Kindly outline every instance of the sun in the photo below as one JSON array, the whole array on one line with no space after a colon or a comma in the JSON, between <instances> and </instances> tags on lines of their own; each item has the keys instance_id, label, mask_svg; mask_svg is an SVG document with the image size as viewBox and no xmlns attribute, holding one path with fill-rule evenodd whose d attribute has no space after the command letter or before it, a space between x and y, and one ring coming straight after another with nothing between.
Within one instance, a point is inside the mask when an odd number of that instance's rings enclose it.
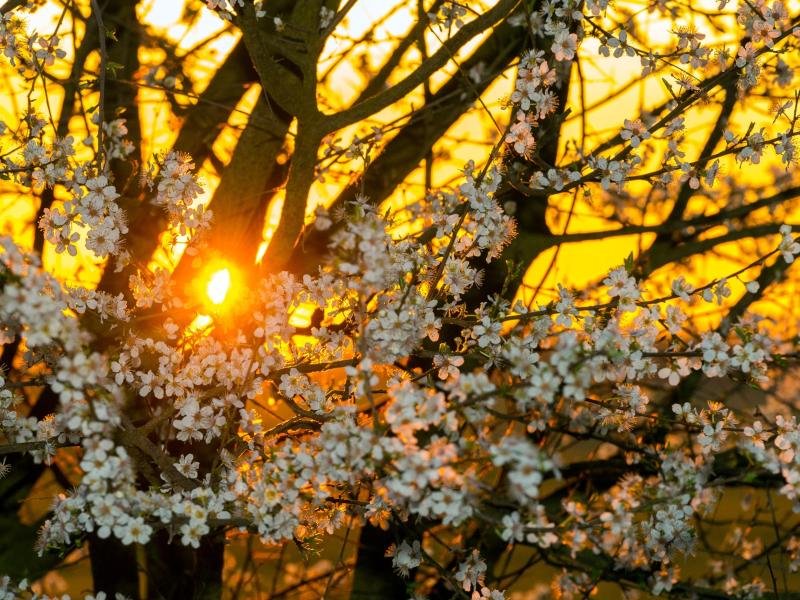
<instances>
[{"instance_id":1,"label":"sun","mask_svg":"<svg viewBox=\"0 0 800 600\"><path fill-rule=\"evenodd\" d=\"M206 287L206 292L209 299L212 304L219 305L225 301L231 286L231 274L229 268L222 268L212 274Z\"/></svg>"}]
</instances>

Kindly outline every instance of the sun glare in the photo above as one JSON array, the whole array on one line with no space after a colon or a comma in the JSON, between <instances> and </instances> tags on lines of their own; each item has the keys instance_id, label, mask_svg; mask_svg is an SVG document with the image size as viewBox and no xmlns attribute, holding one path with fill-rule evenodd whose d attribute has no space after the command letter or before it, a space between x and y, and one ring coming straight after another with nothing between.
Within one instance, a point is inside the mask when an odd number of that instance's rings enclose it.
<instances>
[{"instance_id":1,"label":"sun glare","mask_svg":"<svg viewBox=\"0 0 800 600\"><path fill-rule=\"evenodd\" d=\"M207 285L206 290L209 300L214 304L218 305L223 303L229 291L231 283L231 276L229 268L223 268L213 273Z\"/></svg>"}]
</instances>

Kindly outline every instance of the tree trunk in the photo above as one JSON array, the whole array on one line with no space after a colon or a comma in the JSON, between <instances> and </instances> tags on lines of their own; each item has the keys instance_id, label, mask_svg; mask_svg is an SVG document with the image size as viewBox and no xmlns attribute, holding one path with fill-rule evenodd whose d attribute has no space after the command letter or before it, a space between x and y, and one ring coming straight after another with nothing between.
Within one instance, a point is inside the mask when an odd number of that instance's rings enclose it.
<instances>
[{"instance_id":1,"label":"tree trunk","mask_svg":"<svg viewBox=\"0 0 800 600\"><path fill-rule=\"evenodd\" d=\"M221 598L222 589L222 571L224 559L224 534L210 535L202 539L200 547L196 549L180 545L177 539L170 541L167 532L161 530L146 547L147 598L162 600L209 600Z\"/></svg>"},{"instance_id":2,"label":"tree trunk","mask_svg":"<svg viewBox=\"0 0 800 600\"><path fill-rule=\"evenodd\" d=\"M396 540L391 530L386 530L366 524L361 530L358 554L351 596L351 600L404 600L408 597L406 581L392 570L392 559L385 556L386 549Z\"/></svg>"}]
</instances>

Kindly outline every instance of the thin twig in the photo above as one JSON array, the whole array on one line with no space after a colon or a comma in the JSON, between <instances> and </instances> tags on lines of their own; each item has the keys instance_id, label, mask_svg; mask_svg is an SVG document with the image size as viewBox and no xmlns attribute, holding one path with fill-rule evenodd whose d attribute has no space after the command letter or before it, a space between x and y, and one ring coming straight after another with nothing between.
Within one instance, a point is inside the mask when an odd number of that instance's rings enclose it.
<instances>
[{"instance_id":1,"label":"thin twig","mask_svg":"<svg viewBox=\"0 0 800 600\"><path fill-rule=\"evenodd\" d=\"M105 120L105 94L107 58L106 41L106 30L103 21L101 11L97 0L91 0L92 11L98 26L98 36L100 56L100 65L98 77L99 93L98 114L99 118L98 129L98 152L97 156L98 170L98 174L103 172L103 141L104 134L103 127Z\"/></svg>"}]
</instances>

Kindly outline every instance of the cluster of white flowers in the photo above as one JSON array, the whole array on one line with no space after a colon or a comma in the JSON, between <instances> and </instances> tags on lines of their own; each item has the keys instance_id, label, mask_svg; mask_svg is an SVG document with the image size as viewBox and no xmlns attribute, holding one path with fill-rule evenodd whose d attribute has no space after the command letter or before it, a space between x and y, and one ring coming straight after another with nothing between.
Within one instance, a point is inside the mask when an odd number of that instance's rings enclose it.
<instances>
[{"instance_id":1,"label":"cluster of white flowers","mask_svg":"<svg viewBox=\"0 0 800 600\"><path fill-rule=\"evenodd\" d=\"M542 119L556 111L557 107L557 98L554 90L550 89L557 79L557 72L550 67L544 57L543 52L536 52L530 51L522 58L518 71L515 87L510 99L516 109L516 117L505 138L506 143L511 144L516 153L529 157L535 146L535 140L533 134L533 130Z\"/></svg>"},{"instance_id":2,"label":"cluster of white flowers","mask_svg":"<svg viewBox=\"0 0 800 600\"><path fill-rule=\"evenodd\" d=\"M703 76L737 75L738 86L747 89L753 88L762 82L764 69L776 72L778 85L789 86L793 78L792 68L782 59L774 57L774 46L783 41L787 50L797 46L799 28L793 28L784 1L742 3L736 17L752 38L738 48L735 59L725 49L717 50L705 45L706 33L682 27L673 32L676 39L675 48L663 51L638 48L629 42L628 33L624 28L613 34L602 28L600 16L607 8L606 3L593 3L588 8L593 16L584 16L571 0L548 4L532 16L544 34L553 37L550 64L542 51L527 53L521 60L511 102L514 114L504 140L515 153L530 160L536 147L535 128L557 108L555 91L551 87L556 81L558 62L574 60L580 40L592 34L599 40L599 54L617 58L640 56L643 67L643 76L656 71L661 64L674 71L677 84L687 91L687 97L696 96L700 90L695 84ZM692 189L698 189L703 181L709 188L714 185L719 169L719 155L707 164L690 162L681 148L685 126L681 115L660 119L656 115L643 113L640 118L625 119L618 138L627 144L612 156L581 151L567 167L554 167L530 174L529 185L535 189L559 191L599 180L604 190L621 189L632 176L660 185L670 185L677 174L681 183L688 181ZM727 147L724 153L735 155L738 161L759 164L765 149L771 146L788 167L795 156L796 117L786 111L797 102L789 100L777 112L778 117L785 117L790 126L767 137L764 129L739 136L726 130ZM648 172L638 150L647 141L654 143L666 142L662 168ZM676 100L661 107L674 112L681 99L673 94Z\"/></svg>"},{"instance_id":3,"label":"cluster of white flowers","mask_svg":"<svg viewBox=\"0 0 800 600\"><path fill-rule=\"evenodd\" d=\"M15 152L11 152L0 159L0 169L19 183L37 190L63 188L69 199L44 207L38 225L47 241L53 244L57 252L66 252L73 256L77 255L81 231L85 231L85 247L100 259L119 253L122 238L128 231L125 214L116 201L119 195L114 185L110 182L107 167L99 171L95 162L82 162L75 160L77 149L72 135L49 143L45 141L46 121L38 115L28 115L22 122L26 130L0 131L5 136L23 136L28 140ZM103 123L104 147L101 151L104 156L123 159L133 150L123 138L127 131L123 120L119 119L109 123Z\"/></svg>"},{"instance_id":4,"label":"cluster of white flowers","mask_svg":"<svg viewBox=\"0 0 800 600\"><path fill-rule=\"evenodd\" d=\"M639 282L622 267L613 269L604 282L612 302L586 312L563 288L558 305L535 312L501 303L481 308L464 325L457 347L439 350L437 369L444 371L433 387L402 374L391 365L427 345L448 319L448 306L468 283L438 285L442 262L500 252L495 220L501 217L492 199L497 173L480 179L469 170L459 194L439 200L453 209L449 216L429 215L438 237L426 243L388 236L392 224L361 200L352 206L353 218L331 242L338 257L317 276L297 280L285 274L268 277L241 314L249 315L234 336L202 335L189 344L168 318L160 337L128 335L108 357L83 352L78 322L60 312L55 298L43 296L37 304L12 300L23 288L9 278L4 287L4 322L23 330L31 346L61 344L62 351L49 360L52 387L62 399L57 418L47 424L14 416L14 394L4 390L4 434L13 442L40 440L51 445L32 448L39 455L55 452L55 444L80 444L84 477L73 492L60 498L42 534L41 548L67 544L81 531L116 537L124 544L147 543L158 528L166 528L186 545L197 547L202 537L221 525L251 527L270 543L330 527L342 518L342 507L331 500L369 489L368 512L386 510L455 525L483 514L484 464L507 471L509 499L518 507L502 519L505 537L546 547L561 542L578 549L599 543L606 549L625 545L619 561L667 561L673 552L691 549L693 510L709 501L705 480L712 456L730 444L736 422L730 409L718 406L698 412L692 406L676 407L700 453L693 463L685 454L653 455L663 471L651 481L625 480L623 501L617 493L607 493L608 506L565 505L574 519L565 529L552 523L539 500L543 481L558 477L557 459L522 436L496 436L493 424L511 399L528 431L542 431L568 414L574 427L586 431L614 421L623 433L634 420L650 414L649 399L638 384L659 375L674 385L694 369L713 377L737 371L757 382L765 376L775 343L756 329L737 328L738 344L708 331L686 356L673 356L657 337L662 316L677 337L683 313L668 300L646 302ZM306 434L299 440L265 428L253 407L268 385L295 414L293 426ZM297 345L290 319L294 309L305 302L329 313L348 327L315 329L315 345ZM455 575L467 590L482 593L480 560L472 554ZM506 383L464 367L481 356L505 364ZM795 498L799 470L770 459L761 443L761 459L786 475L785 495ZM421 561L413 543L399 546L394 565L404 573ZM9 273L42 278L12 247L6 253ZM596 408L591 389L606 382L617 384L615 399ZM345 365L342 383L322 385L313 374ZM774 444L785 454L798 433L784 425ZM676 296L687 300L711 287L693 290L681 279L673 284ZM661 506L640 522L632 511L646 501ZM156 472L141 471L131 459L131 450L145 455ZM61 329L36 336L34 324L60 325ZM149 432L157 432L177 450L152 442ZM469 442L458 433L467 422L476 434ZM143 291L157 303L168 301L163 292ZM140 475L154 479L146 491L136 484ZM127 414L133 404L141 407L134 423ZM511 322L511 334L502 334L502 323ZM439 249L425 260L425 246Z\"/></svg>"},{"instance_id":5,"label":"cluster of white flowers","mask_svg":"<svg viewBox=\"0 0 800 600\"><path fill-rule=\"evenodd\" d=\"M192 159L184 154L172 152L165 156L160 166L157 176L148 179L147 184L156 188L156 195L152 202L166 210L170 224L183 236L194 235L209 228L213 213L197 202L197 199L202 192L202 188L197 180Z\"/></svg>"}]
</instances>

